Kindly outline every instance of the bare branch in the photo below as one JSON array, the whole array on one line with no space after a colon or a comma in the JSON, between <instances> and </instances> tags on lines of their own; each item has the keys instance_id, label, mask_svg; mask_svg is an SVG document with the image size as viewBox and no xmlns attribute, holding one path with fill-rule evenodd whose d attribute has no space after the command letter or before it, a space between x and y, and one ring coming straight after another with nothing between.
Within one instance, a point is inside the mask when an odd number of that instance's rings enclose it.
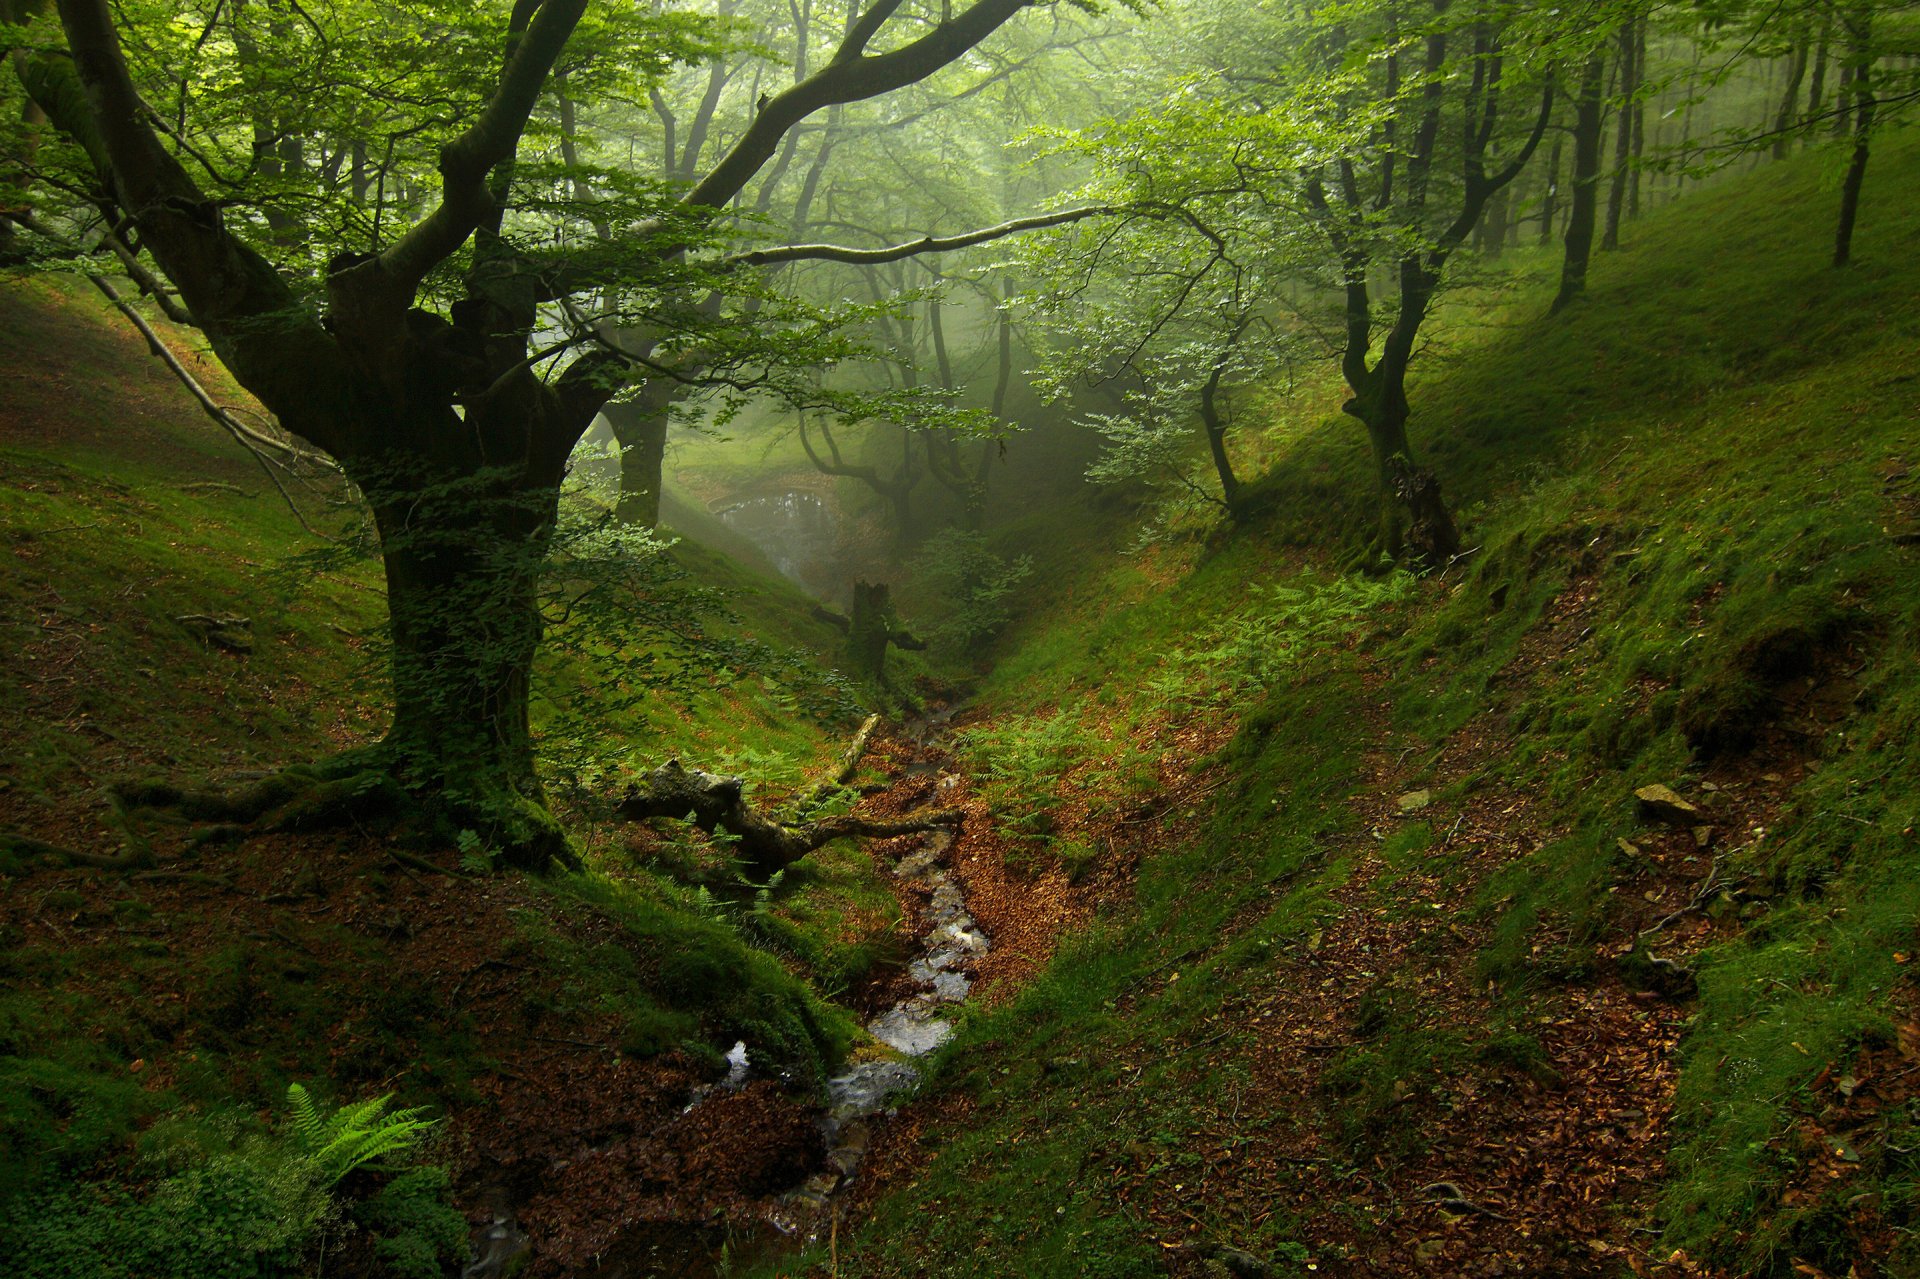
<instances>
[{"instance_id":1,"label":"bare branch","mask_svg":"<svg viewBox=\"0 0 1920 1279\"><path fill-rule=\"evenodd\" d=\"M1097 205L1026 217L947 237L930 236L900 244L872 249L826 244L797 244L744 252L724 259L724 265L750 267L804 260L832 261L857 265L885 264L924 254L955 251L1027 231L1065 225L1092 217L1123 211L1117 206Z\"/></svg>"}]
</instances>

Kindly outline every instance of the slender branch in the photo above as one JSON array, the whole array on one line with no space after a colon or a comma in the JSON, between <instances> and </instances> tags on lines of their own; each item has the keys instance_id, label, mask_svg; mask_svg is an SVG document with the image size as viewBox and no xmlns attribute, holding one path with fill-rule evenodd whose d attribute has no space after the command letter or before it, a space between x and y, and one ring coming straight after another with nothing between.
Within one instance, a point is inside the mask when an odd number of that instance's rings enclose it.
<instances>
[{"instance_id":1,"label":"slender branch","mask_svg":"<svg viewBox=\"0 0 1920 1279\"><path fill-rule=\"evenodd\" d=\"M803 260L830 261L859 265L885 264L924 254L955 251L1027 231L1053 227L1122 211L1118 206L1098 205L1021 218L955 235L943 237L927 236L917 240L870 250L830 244L796 244L739 253L723 259L725 267L751 267Z\"/></svg>"}]
</instances>

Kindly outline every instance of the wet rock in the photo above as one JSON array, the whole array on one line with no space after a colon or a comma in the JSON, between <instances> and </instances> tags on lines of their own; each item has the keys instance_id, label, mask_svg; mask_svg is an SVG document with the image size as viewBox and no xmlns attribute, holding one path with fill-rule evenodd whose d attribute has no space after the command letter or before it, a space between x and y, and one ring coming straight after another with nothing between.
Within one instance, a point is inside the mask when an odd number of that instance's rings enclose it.
<instances>
[{"instance_id":1,"label":"wet rock","mask_svg":"<svg viewBox=\"0 0 1920 1279\"><path fill-rule=\"evenodd\" d=\"M926 878L936 873L939 853L932 849L922 849L902 859L894 868L894 873L901 878L914 879Z\"/></svg>"},{"instance_id":2,"label":"wet rock","mask_svg":"<svg viewBox=\"0 0 1920 1279\"><path fill-rule=\"evenodd\" d=\"M916 1016L907 1006L897 1006L880 1015L867 1028L876 1039L909 1056L924 1055L939 1047L952 1037L955 1028L947 1021Z\"/></svg>"},{"instance_id":3,"label":"wet rock","mask_svg":"<svg viewBox=\"0 0 1920 1279\"><path fill-rule=\"evenodd\" d=\"M1637 788L1635 794L1642 818L1649 820L1662 821L1672 825L1691 827L1700 824L1704 814L1701 809L1683 798L1669 787L1660 783Z\"/></svg>"},{"instance_id":4,"label":"wet rock","mask_svg":"<svg viewBox=\"0 0 1920 1279\"><path fill-rule=\"evenodd\" d=\"M939 930L930 941L955 947L967 954L974 955L985 954L989 948L989 942L984 934L970 927L956 924L947 926Z\"/></svg>"},{"instance_id":5,"label":"wet rock","mask_svg":"<svg viewBox=\"0 0 1920 1279\"><path fill-rule=\"evenodd\" d=\"M470 1262L462 1272L462 1279L505 1279L522 1271L532 1258L532 1241L509 1215L496 1215L495 1220L472 1241Z\"/></svg>"},{"instance_id":6,"label":"wet rock","mask_svg":"<svg viewBox=\"0 0 1920 1279\"><path fill-rule=\"evenodd\" d=\"M928 918L937 927L951 924L966 927L972 922L965 909L963 896L958 886L949 881L939 884L934 890L928 911Z\"/></svg>"},{"instance_id":7,"label":"wet rock","mask_svg":"<svg viewBox=\"0 0 1920 1279\"><path fill-rule=\"evenodd\" d=\"M891 1097L909 1089L918 1081L919 1074L912 1066L897 1061L885 1060L861 1063L830 1079L827 1084L831 1116L847 1126L837 1134L844 1142L856 1119L879 1112Z\"/></svg>"}]
</instances>

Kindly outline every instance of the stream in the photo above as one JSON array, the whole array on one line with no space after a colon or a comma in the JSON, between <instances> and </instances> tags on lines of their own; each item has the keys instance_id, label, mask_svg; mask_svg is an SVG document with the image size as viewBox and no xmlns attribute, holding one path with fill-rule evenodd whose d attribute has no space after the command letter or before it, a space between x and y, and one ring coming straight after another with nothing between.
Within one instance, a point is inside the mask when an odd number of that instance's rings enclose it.
<instances>
[{"instance_id":1,"label":"stream","mask_svg":"<svg viewBox=\"0 0 1920 1279\"><path fill-rule=\"evenodd\" d=\"M944 1044L955 1032L947 1014L967 997L972 980L967 970L971 960L987 952L991 941L968 913L960 882L943 860L956 838L952 831L940 830L928 834L922 847L895 864L894 876L929 887L932 898L925 917L930 929L920 939L921 950L906 968L915 990L867 1022L868 1032L901 1056L857 1063L828 1081L828 1110L820 1122L829 1147L828 1170L812 1177L789 1198L817 1210L855 1175L869 1144L868 1118L888 1108L889 1100L918 1081L920 1072L912 1062Z\"/></svg>"},{"instance_id":2,"label":"stream","mask_svg":"<svg viewBox=\"0 0 1920 1279\"><path fill-rule=\"evenodd\" d=\"M854 1182L870 1148L872 1118L886 1113L922 1076L918 1061L944 1044L955 1034L952 1016L970 992L972 963L990 950L991 941L969 912L962 884L948 860L958 832L940 827L924 834L890 869L904 893L927 893L929 900L920 913L923 929L905 969L906 993L866 1021L866 1030L891 1053L852 1063L826 1082L826 1108L816 1121L827 1153L822 1168L779 1197L779 1205L757 1220L731 1223L676 1221L640 1222L627 1229L590 1272L597 1279L703 1279L749 1260L768 1260L818 1241L832 1219L834 1201ZM504 1202L493 1226L475 1241L474 1256L462 1279L506 1279L532 1247ZM751 1044L737 1041L726 1055L725 1075L692 1091L681 1113L693 1111L719 1094L739 1090L758 1077ZM906 735L915 747L927 748L953 712L945 709L910 723ZM958 781L939 764L921 761L893 780L932 777L936 797Z\"/></svg>"}]
</instances>

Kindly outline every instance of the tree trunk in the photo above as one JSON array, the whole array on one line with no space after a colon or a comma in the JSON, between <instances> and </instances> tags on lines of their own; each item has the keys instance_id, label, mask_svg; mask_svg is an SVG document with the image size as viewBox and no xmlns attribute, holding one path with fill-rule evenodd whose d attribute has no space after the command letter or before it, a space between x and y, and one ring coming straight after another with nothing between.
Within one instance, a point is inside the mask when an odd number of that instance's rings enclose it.
<instances>
[{"instance_id":1,"label":"tree trunk","mask_svg":"<svg viewBox=\"0 0 1920 1279\"><path fill-rule=\"evenodd\" d=\"M381 537L389 606L394 719L384 743L408 789L440 800L453 821L473 828L516 864L535 870L571 857L560 831L544 811L529 721L530 671L543 631L537 587L558 509L558 486L535 483L520 469L481 470L356 459L347 471L369 497Z\"/></svg>"},{"instance_id":2,"label":"tree trunk","mask_svg":"<svg viewBox=\"0 0 1920 1279\"><path fill-rule=\"evenodd\" d=\"M1544 248L1551 243L1555 228L1561 168L1562 140L1556 136L1550 154L1546 184L1542 199L1540 218L1539 245Z\"/></svg>"},{"instance_id":3,"label":"tree trunk","mask_svg":"<svg viewBox=\"0 0 1920 1279\"><path fill-rule=\"evenodd\" d=\"M1503 187L1489 198L1478 232L1482 251L1489 261L1497 261L1505 251L1507 241L1511 198L1510 187Z\"/></svg>"},{"instance_id":4,"label":"tree trunk","mask_svg":"<svg viewBox=\"0 0 1920 1279\"><path fill-rule=\"evenodd\" d=\"M1867 11L1862 7L1846 17L1853 75L1848 85L1854 104L1854 148L1842 189L1842 199L1836 234L1833 267L1845 267L1851 261L1851 244L1857 218L1862 185L1869 160L1871 135L1877 106L1871 76L1873 56Z\"/></svg>"},{"instance_id":5,"label":"tree trunk","mask_svg":"<svg viewBox=\"0 0 1920 1279\"><path fill-rule=\"evenodd\" d=\"M1794 122L1794 113L1799 101L1799 91L1805 77L1810 54L1808 43L1803 36L1795 45L1785 87L1773 125L1774 135L1771 147L1771 157L1776 160L1784 159L1789 152L1790 132Z\"/></svg>"},{"instance_id":6,"label":"tree trunk","mask_svg":"<svg viewBox=\"0 0 1920 1279\"><path fill-rule=\"evenodd\" d=\"M884 684L886 651L892 641L894 629L888 586L882 583L855 582L847 637L849 662L858 674Z\"/></svg>"},{"instance_id":7,"label":"tree trunk","mask_svg":"<svg viewBox=\"0 0 1920 1279\"><path fill-rule=\"evenodd\" d=\"M1830 6L1822 6L1818 39L1812 63L1812 70L1804 115L1808 128L1818 116L1825 102L1825 87L1829 57L1833 11Z\"/></svg>"},{"instance_id":8,"label":"tree trunk","mask_svg":"<svg viewBox=\"0 0 1920 1279\"><path fill-rule=\"evenodd\" d=\"M1408 551L1427 568L1440 566L1461 549L1458 533L1431 472L1415 463L1406 428L1411 413L1405 390L1405 377L1412 353L1411 337L1438 281L1416 268L1403 274L1402 314L1393 332L1388 335L1380 359L1343 409L1365 425L1376 467L1379 507L1378 539L1382 553L1396 560Z\"/></svg>"},{"instance_id":9,"label":"tree trunk","mask_svg":"<svg viewBox=\"0 0 1920 1279\"><path fill-rule=\"evenodd\" d=\"M1615 140L1612 173L1604 232L1601 247L1604 252L1619 249L1619 237L1629 173L1632 163L1632 134L1633 110L1638 87L1637 66L1635 60L1635 33L1633 24L1628 24L1619 35L1620 56L1618 65L1620 101Z\"/></svg>"},{"instance_id":10,"label":"tree trunk","mask_svg":"<svg viewBox=\"0 0 1920 1279\"><path fill-rule=\"evenodd\" d=\"M1629 173L1627 199L1627 215L1629 219L1638 218L1641 208L1642 165L1645 151L1646 121L1646 104L1643 98L1636 97L1631 106L1632 126L1631 163ZM1637 85L1644 85L1647 80L1647 20L1643 17L1635 25L1635 60Z\"/></svg>"},{"instance_id":11,"label":"tree trunk","mask_svg":"<svg viewBox=\"0 0 1920 1279\"><path fill-rule=\"evenodd\" d=\"M1598 54L1588 60L1577 110L1574 132L1575 150L1571 210L1565 237L1565 252L1561 285L1550 311L1557 313L1584 291L1596 222L1602 127L1602 91L1604 83L1604 61Z\"/></svg>"},{"instance_id":12,"label":"tree trunk","mask_svg":"<svg viewBox=\"0 0 1920 1279\"><path fill-rule=\"evenodd\" d=\"M645 395L631 401L607 403L602 410L620 447L620 487L616 510L618 518L628 525L651 529L658 524L663 488L663 463L669 416L666 405L655 402L661 397Z\"/></svg>"}]
</instances>

